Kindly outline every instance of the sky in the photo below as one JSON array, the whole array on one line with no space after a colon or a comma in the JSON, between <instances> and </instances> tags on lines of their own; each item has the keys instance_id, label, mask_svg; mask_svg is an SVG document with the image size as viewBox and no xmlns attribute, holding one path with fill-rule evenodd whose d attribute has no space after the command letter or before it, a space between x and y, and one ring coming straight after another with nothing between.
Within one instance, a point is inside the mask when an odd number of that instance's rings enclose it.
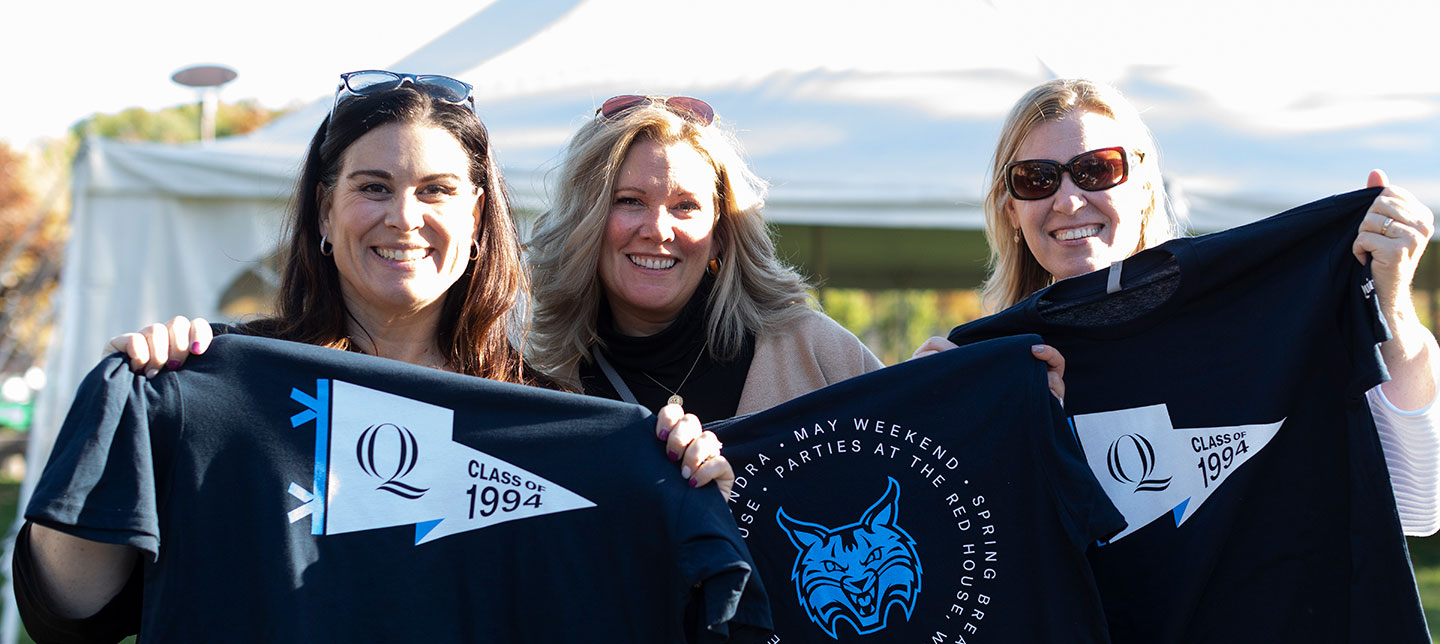
<instances>
[{"instance_id":1,"label":"sky","mask_svg":"<svg viewBox=\"0 0 1440 644\"><path fill-rule=\"evenodd\" d=\"M1249 114L1255 128L1276 130L1338 127L1380 118L1402 118L1434 108L1407 96L1440 93L1440 58L1433 46L1440 23L1440 3L1429 0L1373 0L1363 3L1334 0L1214 0L1203 2L1121 0L1105 4L1105 16L1096 16L1097 4L1045 0L993 0L983 3L1029 34L1028 40L1009 44L1016 50L1032 52L1062 75L1106 77L1138 63L1153 66L1159 79L1172 84L1222 86L1233 104L1217 106ZM74 93L16 100L23 85L11 82L0 115L0 138L21 146L39 137L59 137L74 123L96 112L111 113L135 106L158 109L196 100L197 93L169 80L174 71L193 64L222 63L239 71L239 78L222 89L221 100L257 99L269 108L284 107L328 94L339 71L389 66L490 4L493 0L427 0L416 16L399 12L394 2L352 0L342 4L265 0L231 3L164 0L130 3L13 2L0 11L0 58L50 88L74 82ZM786 0L776 0L757 12L717 12L717 21L793 21L823 35L827 16ZM715 58L736 64L765 59L767 47L742 47ZM1347 94L1350 82L1364 82L1364 96L1306 111L1303 103ZM872 11L884 3L834 1L825 5L838 12ZM877 24L888 25L913 20L914 16L876 16ZM683 39L683 25L676 35L644 35L663 40ZM787 46L806 49L812 44L794 40ZM835 66L834 56L816 64Z\"/></svg>"},{"instance_id":2,"label":"sky","mask_svg":"<svg viewBox=\"0 0 1440 644\"><path fill-rule=\"evenodd\" d=\"M278 108L330 94L341 72L389 66L489 4L487 0L423 0L423 15L396 17L397 3L372 0L347 0L340 11L323 2L260 0L240 2L151 1L80 4L65 1L9 2L0 11L0 60L23 72L36 89L70 86L74 93L23 95L24 83L9 83L0 110L0 139L23 147L39 137L63 137L71 125L95 113L113 113L132 107L159 109L199 100L196 91L170 81L172 73L190 65L219 63L237 70L238 78L222 89L221 100L258 99L265 107Z\"/></svg>"}]
</instances>

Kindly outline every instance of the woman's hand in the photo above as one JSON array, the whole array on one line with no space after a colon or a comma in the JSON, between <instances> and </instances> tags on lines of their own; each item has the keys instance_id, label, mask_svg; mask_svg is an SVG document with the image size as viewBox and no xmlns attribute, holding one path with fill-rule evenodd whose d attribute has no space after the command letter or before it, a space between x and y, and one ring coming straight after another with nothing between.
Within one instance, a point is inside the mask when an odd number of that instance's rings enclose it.
<instances>
[{"instance_id":1,"label":"woman's hand","mask_svg":"<svg viewBox=\"0 0 1440 644\"><path fill-rule=\"evenodd\" d=\"M1053 347L1043 344L1032 345L1032 354L1047 365L1047 383L1052 394L1060 401L1063 407L1065 389L1063 378L1065 366L1064 357ZM925 341L912 355L913 359L935 354L959 347L944 337L933 336Z\"/></svg>"},{"instance_id":2,"label":"woman's hand","mask_svg":"<svg viewBox=\"0 0 1440 644\"><path fill-rule=\"evenodd\" d=\"M715 483L722 496L728 500L735 480L735 475L731 466L720 452L722 445L713 432L703 430L697 417L692 414L686 414L679 405L669 404L662 408L657 416L656 433L658 439L666 442L667 457L681 464L681 475L688 480L691 487L701 487L711 482Z\"/></svg>"},{"instance_id":3,"label":"woman's hand","mask_svg":"<svg viewBox=\"0 0 1440 644\"><path fill-rule=\"evenodd\" d=\"M110 339L103 351L104 356L117 351L127 354L131 369L135 373L144 373L146 378L152 378L163 368L174 370L180 367L190 354L201 355L210 345L213 336L209 323L202 318L191 319L178 315L167 324L153 324L137 332L123 334Z\"/></svg>"},{"instance_id":4,"label":"woman's hand","mask_svg":"<svg viewBox=\"0 0 1440 644\"><path fill-rule=\"evenodd\" d=\"M1385 187L1371 205L1358 230L1351 250L1362 264L1370 257L1371 269L1382 311L1412 309L1410 288L1417 266L1434 232L1434 214L1406 189L1390 185L1383 171L1373 170L1368 177L1367 187Z\"/></svg>"},{"instance_id":5,"label":"woman's hand","mask_svg":"<svg viewBox=\"0 0 1440 644\"><path fill-rule=\"evenodd\" d=\"M1418 320L1411 294L1411 285L1420 260L1434 232L1434 214L1409 191L1389 184L1384 171L1373 170L1368 177L1367 187L1384 187L1363 218L1352 247L1355 257L1362 263L1369 259L1380 310L1393 337L1381 345L1382 356L1393 379L1383 385L1386 397L1401 410L1421 409L1435 398L1435 386L1432 363L1437 350L1433 335Z\"/></svg>"}]
</instances>

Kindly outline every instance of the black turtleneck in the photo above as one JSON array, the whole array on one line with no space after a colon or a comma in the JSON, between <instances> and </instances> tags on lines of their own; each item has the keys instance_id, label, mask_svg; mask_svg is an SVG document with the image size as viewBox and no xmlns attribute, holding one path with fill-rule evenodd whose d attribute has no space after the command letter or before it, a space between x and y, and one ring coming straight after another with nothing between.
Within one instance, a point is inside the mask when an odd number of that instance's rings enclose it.
<instances>
[{"instance_id":1,"label":"black turtleneck","mask_svg":"<svg viewBox=\"0 0 1440 644\"><path fill-rule=\"evenodd\" d=\"M741 354L731 361L719 362L706 350L706 307L715 282L707 273L702 279L695 292L675 320L667 327L654 335L638 337L624 335L614 327L613 316L607 301L602 298L597 321L597 332L603 343L606 358L642 405L656 412L665 405L673 390L685 399L685 411L696 415L703 423L724 419L735 415L754 351L754 336L747 333ZM584 394L620 400L620 396L597 364L592 360L581 360L579 372Z\"/></svg>"}]
</instances>

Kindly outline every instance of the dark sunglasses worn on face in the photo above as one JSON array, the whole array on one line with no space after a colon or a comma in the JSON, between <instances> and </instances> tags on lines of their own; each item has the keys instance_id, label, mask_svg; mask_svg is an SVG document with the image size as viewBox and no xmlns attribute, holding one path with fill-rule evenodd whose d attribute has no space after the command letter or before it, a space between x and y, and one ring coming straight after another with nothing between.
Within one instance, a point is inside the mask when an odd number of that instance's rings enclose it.
<instances>
[{"instance_id":1,"label":"dark sunglasses worn on face","mask_svg":"<svg viewBox=\"0 0 1440 644\"><path fill-rule=\"evenodd\" d=\"M336 109L345 96L351 95L360 96L382 93L410 84L434 98L457 105L467 103L474 113L473 86L457 79L439 75L422 75L399 73L383 70L363 70L341 74L341 83L337 88L329 119L333 120Z\"/></svg>"},{"instance_id":2,"label":"dark sunglasses worn on face","mask_svg":"<svg viewBox=\"0 0 1440 644\"><path fill-rule=\"evenodd\" d=\"M671 111L703 126L712 125L714 118L714 112L712 107L704 101L693 97L672 96L619 95L606 100L596 112L607 119L636 107L656 103L661 104Z\"/></svg>"},{"instance_id":3,"label":"dark sunglasses worn on face","mask_svg":"<svg viewBox=\"0 0 1440 644\"><path fill-rule=\"evenodd\" d=\"M1017 200L1037 200L1051 196L1059 190L1063 173L1068 172L1076 186L1085 191L1103 191L1124 183L1128 177L1128 164L1126 151L1122 146L1087 151L1074 157L1065 163L1041 159L1014 161L1004 165L1004 177L1010 195ZM1143 154L1136 152L1137 158L1143 161Z\"/></svg>"}]
</instances>

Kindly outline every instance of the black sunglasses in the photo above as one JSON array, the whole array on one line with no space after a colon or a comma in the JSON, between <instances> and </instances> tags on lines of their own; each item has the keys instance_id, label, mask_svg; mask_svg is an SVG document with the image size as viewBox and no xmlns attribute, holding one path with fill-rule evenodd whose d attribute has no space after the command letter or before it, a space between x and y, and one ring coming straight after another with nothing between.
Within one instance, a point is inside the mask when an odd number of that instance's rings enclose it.
<instances>
[{"instance_id":1,"label":"black sunglasses","mask_svg":"<svg viewBox=\"0 0 1440 644\"><path fill-rule=\"evenodd\" d=\"M363 70L340 74L341 82L337 89L330 113L330 122L334 117L336 108L345 96L350 95L360 96L381 93L395 89L408 83L435 98L453 104L467 103L474 113L473 86L457 79L439 75L422 75L399 73L383 70Z\"/></svg>"},{"instance_id":2,"label":"black sunglasses","mask_svg":"<svg viewBox=\"0 0 1440 644\"><path fill-rule=\"evenodd\" d=\"M1010 195L1017 200L1037 200L1051 196L1059 190L1062 174L1068 172L1077 187L1090 192L1106 190L1126 182L1128 175L1128 161L1124 147L1110 147L1085 152L1074 157L1065 163L1041 159L1015 161L1005 164L1003 174ZM1136 152L1137 158L1143 162L1143 153Z\"/></svg>"},{"instance_id":3,"label":"black sunglasses","mask_svg":"<svg viewBox=\"0 0 1440 644\"><path fill-rule=\"evenodd\" d=\"M610 118L638 106L658 103L678 114L703 126L712 125L714 118L714 109L703 100L691 97L671 96L620 95L606 100L596 112L605 118Z\"/></svg>"}]
</instances>

